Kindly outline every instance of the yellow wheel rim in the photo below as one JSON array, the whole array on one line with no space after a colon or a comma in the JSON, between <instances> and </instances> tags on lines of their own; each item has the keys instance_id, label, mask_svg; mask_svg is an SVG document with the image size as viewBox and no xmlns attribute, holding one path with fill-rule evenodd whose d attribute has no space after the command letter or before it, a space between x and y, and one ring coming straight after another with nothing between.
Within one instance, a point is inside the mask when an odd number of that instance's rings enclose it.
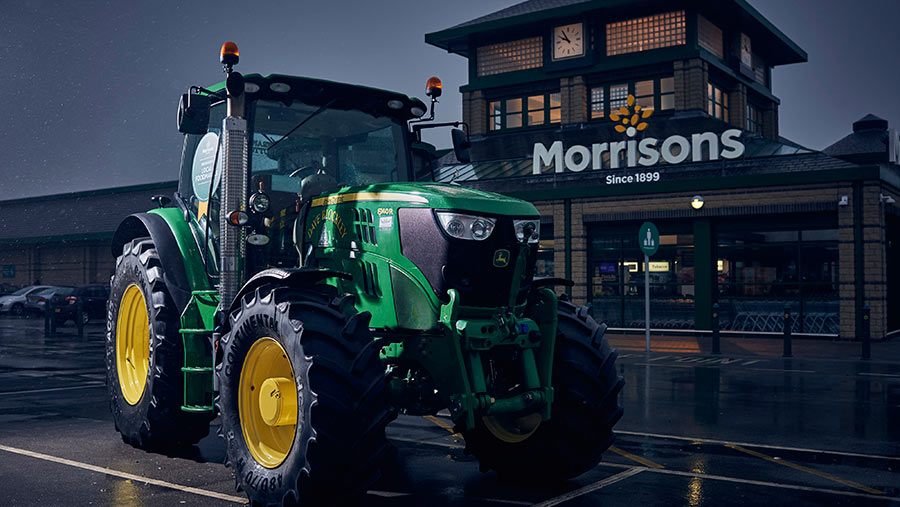
<instances>
[{"instance_id":1,"label":"yellow wheel rim","mask_svg":"<svg viewBox=\"0 0 900 507\"><path fill-rule=\"evenodd\" d=\"M298 395L292 366L283 347L276 341L268 336L259 339L253 344L248 352L241 371L238 392L239 415L242 432L247 446L251 454L258 463L267 468L275 468L283 463L290 451L295 437L298 412Z\"/></svg>"},{"instance_id":2,"label":"yellow wheel rim","mask_svg":"<svg viewBox=\"0 0 900 507\"><path fill-rule=\"evenodd\" d=\"M527 439L536 432L542 420L541 414L535 412L521 416L485 416L481 419L490 433L500 440L507 443L518 443Z\"/></svg>"},{"instance_id":3,"label":"yellow wheel rim","mask_svg":"<svg viewBox=\"0 0 900 507\"><path fill-rule=\"evenodd\" d=\"M145 389L149 368L150 343L149 317L144 296L137 284L131 284L126 289L120 301L116 330L116 364L119 383L123 396L128 404L135 405L139 402Z\"/></svg>"}]
</instances>

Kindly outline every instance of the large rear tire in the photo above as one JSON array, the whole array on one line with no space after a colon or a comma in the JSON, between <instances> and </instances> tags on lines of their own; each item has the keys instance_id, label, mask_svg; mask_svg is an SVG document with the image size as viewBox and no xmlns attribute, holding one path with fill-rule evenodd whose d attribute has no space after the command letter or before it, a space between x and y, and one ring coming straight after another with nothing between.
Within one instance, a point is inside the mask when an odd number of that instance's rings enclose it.
<instances>
[{"instance_id":1,"label":"large rear tire","mask_svg":"<svg viewBox=\"0 0 900 507\"><path fill-rule=\"evenodd\" d=\"M356 313L350 296L339 297L314 289L261 289L247 296L229 319L230 330L221 338L222 360L216 370L219 388L217 403L222 419L221 433L226 445L226 465L234 468L237 489L245 491L253 505L339 505L355 501L379 476L379 467L387 448L384 428L396 415L391 407L384 368L379 358L379 346L372 338L368 328L370 313Z\"/></svg>"},{"instance_id":2,"label":"large rear tire","mask_svg":"<svg viewBox=\"0 0 900 507\"><path fill-rule=\"evenodd\" d=\"M611 349L604 335L606 326L599 324L589 316L585 307L577 307L561 300L558 304L558 328L554 358L553 374L554 400L549 421L542 422L538 428L524 439L512 438L497 429L495 425L486 425L484 419L477 420L475 428L464 433L467 454L473 454L479 459L483 473L493 468L504 480L548 483L565 480L579 475L591 469L600 461L602 454L614 441L613 425L622 417L623 411L618 404L618 395L625 383L615 370L616 351Z\"/></svg>"},{"instance_id":3,"label":"large rear tire","mask_svg":"<svg viewBox=\"0 0 900 507\"><path fill-rule=\"evenodd\" d=\"M180 410L183 403L183 343L179 331L179 317L163 279L160 259L151 238L138 238L124 245L122 255L117 258L115 273L110 281L111 289L107 312L106 362L107 372L107 385L114 422L124 441L134 446L149 449L168 449L192 445L207 435L213 414L189 413Z\"/></svg>"}]
</instances>

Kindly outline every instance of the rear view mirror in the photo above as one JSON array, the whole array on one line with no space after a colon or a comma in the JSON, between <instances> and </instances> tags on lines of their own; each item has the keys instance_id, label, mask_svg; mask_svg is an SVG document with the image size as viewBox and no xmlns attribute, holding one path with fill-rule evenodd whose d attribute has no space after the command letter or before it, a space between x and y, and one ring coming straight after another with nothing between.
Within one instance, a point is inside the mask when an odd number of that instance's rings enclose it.
<instances>
[{"instance_id":1,"label":"rear view mirror","mask_svg":"<svg viewBox=\"0 0 900 507\"><path fill-rule=\"evenodd\" d=\"M188 93L182 95L179 104L177 121L179 133L201 135L207 133L210 114L210 100L208 96L197 94Z\"/></svg>"},{"instance_id":2,"label":"rear view mirror","mask_svg":"<svg viewBox=\"0 0 900 507\"><path fill-rule=\"evenodd\" d=\"M465 163L467 163L471 161L469 150L471 146L467 133L460 129L454 129L451 130L451 137L455 155L458 161Z\"/></svg>"}]
</instances>

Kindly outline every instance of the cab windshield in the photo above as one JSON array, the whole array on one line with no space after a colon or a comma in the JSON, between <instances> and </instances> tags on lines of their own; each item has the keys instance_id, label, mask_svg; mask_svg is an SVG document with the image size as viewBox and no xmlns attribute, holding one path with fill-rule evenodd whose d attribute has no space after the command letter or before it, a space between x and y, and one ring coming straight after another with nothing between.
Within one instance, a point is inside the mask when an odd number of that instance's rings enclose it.
<instances>
[{"instance_id":1,"label":"cab windshield","mask_svg":"<svg viewBox=\"0 0 900 507\"><path fill-rule=\"evenodd\" d=\"M295 102L288 106L281 102L258 100L251 107L252 154L250 164L252 176L271 175L272 191L298 192L301 179L322 169L345 187L404 180L408 180L408 164L405 147L405 125L389 117L379 117L357 110L344 110Z\"/></svg>"}]
</instances>

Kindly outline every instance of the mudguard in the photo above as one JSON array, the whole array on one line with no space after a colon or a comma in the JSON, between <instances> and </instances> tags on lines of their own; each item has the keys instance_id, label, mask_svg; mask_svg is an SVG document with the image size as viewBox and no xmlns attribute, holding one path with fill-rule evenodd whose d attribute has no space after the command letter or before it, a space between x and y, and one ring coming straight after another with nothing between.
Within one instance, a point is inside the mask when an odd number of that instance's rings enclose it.
<instances>
[{"instance_id":1,"label":"mudguard","mask_svg":"<svg viewBox=\"0 0 900 507\"><path fill-rule=\"evenodd\" d=\"M310 268L282 269L278 268L270 268L257 273L247 281L237 294L229 307L228 315L235 310L246 294L254 292L258 288L269 284L273 284L282 287L308 287L329 278L339 278L351 280L352 276L345 272L322 269Z\"/></svg>"},{"instance_id":2,"label":"mudguard","mask_svg":"<svg viewBox=\"0 0 900 507\"><path fill-rule=\"evenodd\" d=\"M197 246L181 211L177 208L160 208L147 213L139 213L128 216L118 227L113 238L111 248L113 257L120 255L124 244L136 238L149 236L153 240L162 264L163 278L180 314L190 300L192 290L202 290L210 287Z\"/></svg>"}]
</instances>

